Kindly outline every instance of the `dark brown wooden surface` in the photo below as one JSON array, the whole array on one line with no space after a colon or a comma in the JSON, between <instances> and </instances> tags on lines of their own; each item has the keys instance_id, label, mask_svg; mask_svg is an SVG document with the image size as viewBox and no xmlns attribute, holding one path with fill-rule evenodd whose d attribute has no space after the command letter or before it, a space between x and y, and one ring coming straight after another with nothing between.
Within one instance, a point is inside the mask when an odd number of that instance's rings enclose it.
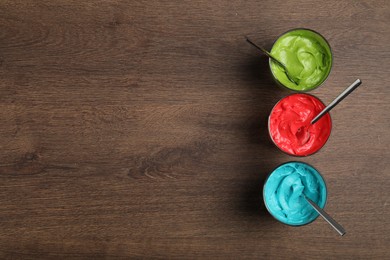
<instances>
[{"instance_id":1,"label":"dark brown wooden surface","mask_svg":"<svg viewBox=\"0 0 390 260\"><path fill-rule=\"evenodd\" d=\"M117 1L80 1L76 0L34 1L0 0L0 259L115 258L219 258L223 259L298 258L381 259L390 258L389 164L390 158L389 118L390 6L388 1ZM306 27L319 31L328 39L333 49L334 65L330 76L323 86L312 92L327 103L359 76L364 84L332 112L334 127L330 140L321 152L307 158L298 159L282 154L268 140L266 125L267 116L275 102L289 93L276 87L271 78L266 59L244 41L244 35L269 48L278 35L293 27ZM348 229L346 237L339 237L321 218L307 226L295 228L278 223L265 210L261 196L263 182L267 174L279 164L290 160L305 161L317 167L326 178L329 194L326 210Z\"/></svg>"}]
</instances>

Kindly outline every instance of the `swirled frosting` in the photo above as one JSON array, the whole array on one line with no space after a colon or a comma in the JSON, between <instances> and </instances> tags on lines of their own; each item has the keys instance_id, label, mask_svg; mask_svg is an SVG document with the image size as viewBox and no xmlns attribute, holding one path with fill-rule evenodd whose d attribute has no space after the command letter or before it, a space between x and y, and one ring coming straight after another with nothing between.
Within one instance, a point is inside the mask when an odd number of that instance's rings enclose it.
<instances>
[{"instance_id":1,"label":"swirled frosting","mask_svg":"<svg viewBox=\"0 0 390 260\"><path fill-rule=\"evenodd\" d=\"M288 79L284 70L275 63L271 61L271 70L277 80L290 89L302 91L313 89L322 83L326 78L330 72L332 60L329 44L318 34L309 30L299 29L288 32L280 37L275 43L272 48L271 53L277 59L281 62L286 65L289 73L299 85L297 85Z\"/></svg>"},{"instance_id":2,"label":"swirled frosting","mask_svg":"<svg viewBox=\"0 0 390 260\"><path fill-rule=\"evenodd\" d=\"M331 131L331 120L329 114L324 115L321 119L314 124L310 124L311 120L323 110L325 106L321 101L312 95L304 94L292 94L280 100L273 109L269 117L269 129L270 135L275 144L283 151L292 155L301 156L307 156L317 151L326 143Z\"/></svg>"},{"instance_id":3,"label":"swirled frosting","mask_svg":"<svg viewBox=\"0 0 390 260\"><path fill-rule=\"evenodd\" d=\"M312 221L319 215L308 203L303 196L304 194L322 208L325 206L327 194L326 186L324 181L320 174L315 169L309 165L301 162L290 162L280 166L271 173L265 184L263 193L265 204L269 212L277 219L285 224L294 225L302 225Z\"/></svg>"}]
</instances>

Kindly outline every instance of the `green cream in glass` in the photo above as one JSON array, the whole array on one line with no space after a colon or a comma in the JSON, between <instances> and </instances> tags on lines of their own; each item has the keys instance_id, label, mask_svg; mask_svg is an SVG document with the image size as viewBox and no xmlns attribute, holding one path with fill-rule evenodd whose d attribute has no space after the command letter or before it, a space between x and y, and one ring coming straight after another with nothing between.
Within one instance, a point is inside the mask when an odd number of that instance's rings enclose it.
<instances>
[{"instance_id":1,"label":"green cream in glass","mask_svg":"<svg viewBox=\"0 0 390 260\"><path fill-rule=\"evenodd\" d=\"M277 39L272 48L271 53L272 55L286 66L290 75L298 84L293 83L288 79L284 70L270 59L270 66L272 74L278 83L292 90L302 92L309 91L316 88L324 82L329 75L332 65L332 55L330 47L326 40L319 34L308 29L295 29L285 33Z\"/></svg>"}]
</instances>

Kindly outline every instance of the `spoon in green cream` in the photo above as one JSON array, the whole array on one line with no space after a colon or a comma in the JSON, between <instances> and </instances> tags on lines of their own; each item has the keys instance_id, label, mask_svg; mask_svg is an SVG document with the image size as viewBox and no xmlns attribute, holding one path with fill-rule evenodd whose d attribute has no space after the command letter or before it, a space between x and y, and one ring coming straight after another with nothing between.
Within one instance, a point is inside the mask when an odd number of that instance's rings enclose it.
<instances>
[{"instance_id":1,"label":"spoon in green cream","mask_svg":"<svg viewBox=\"0 0 390 260\"><path fill-rule=\"evenodd\" d=\"M330 225L342 236L346 234L346 232L344 228L338 223L329 215L313 201L303 194L303 196L305 199L318 214Z\"/></svg>"},{"instance_id":2,"label":"spoon in green cream","mask_svg":"<svg viewBox=\"0 0 390 260\"><path fill-rule=\"evenodd\" d=\"M248 38L246 36L246 41L255 47L260 50L268 57L277 64L283 69L288 79L295 84L297 85L300 83L293 79L293 78L288 71L286 65L281 62L274 57L265 49L259 46L254 43Z\"/></svg>"}]
</instances>

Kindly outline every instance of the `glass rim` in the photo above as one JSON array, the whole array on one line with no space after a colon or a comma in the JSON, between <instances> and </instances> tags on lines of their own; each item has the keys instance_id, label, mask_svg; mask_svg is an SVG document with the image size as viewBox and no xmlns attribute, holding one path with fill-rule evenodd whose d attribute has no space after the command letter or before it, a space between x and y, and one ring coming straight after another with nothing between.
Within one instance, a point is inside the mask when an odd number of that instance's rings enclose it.
<instances>
[{"instance_id":1,"label":"glass rim","mask_svg":"<svg viewBox=\"0 0 390 260\"><path fill-rule=\"evenodd\" d=\"M312 220L306 223L301 224L297 225L294 225L286 223L276 218L272 213L268 207L266 202L265 195L265 187L269 178L275 171L277 169L282 166L286 164L293 163L299 163L307 165L313 168L319 175L323 181L326 192L326 193L323 209L326 207L327 203L328 195L328 191L327 184L324 177L323 176L320 171L309 163L298 161L289 161L280 164L271 171L267 176L264 183L263 188L263 201L266 208L269 214L275 219L279 222L287 226L294 227L298 227L305 226L314 222L319 216L319 214Z\"/></svg>"},{"instance_id":2,"label":"glass rim","mask_svg":"<svg viewBox=\"0 0 390 260\"><path fill-rule=\"evenodd\" d=\"M315 98L319 101L326 107L326 106L322 100L315 96L311 94L307 93L292 93L288 95L284 97L283 97L275 104L271 110L271 112L269 113L267 125L268 125L268 135L272 142L278 149L280 151L284 153L285 154L296 157L307 157L315 154L319 152L325 145L328 141L332 133L333 125L332 119L329 111L327 114L329 115L330 121L330 133L325 141L320 148L313 152L305 155L302 155L292 154L288 152L281 149L276 143L272 137L270 130L270 121L271 115L276 106L284 99L290 96L300 94L307 95L311 96Z\"/></svg>"},{"instance_id":3,"label":"glass rim","mask_svg":"<svg viewBox=\"0 0 390 260\"><path fill-rule=\"evenodd\" d=\"M268 59L269 65L270 70L273 78L276 83L283 88L288 90L291 91L301 93L305 93L316 89L323 85L327 80L332 70L333 66L333 52L331 47L329 43L325 37L321 34L315 30L301 27L297 27L299 28L294 28L287 31L279 35L273 43L270 52L271 53L274 46L277 41L284 35L290 32L300 30L304 30L312 32L316 34L322 38L327 45L328 46L331 57L331 59L329 71L324 79L318 85L313 88L312 88L305 90L298 90L292 89L286 86L278 80L273 71L271 67L271 63L272 61L270 58Z\"/></svg>"}]
</instances>

